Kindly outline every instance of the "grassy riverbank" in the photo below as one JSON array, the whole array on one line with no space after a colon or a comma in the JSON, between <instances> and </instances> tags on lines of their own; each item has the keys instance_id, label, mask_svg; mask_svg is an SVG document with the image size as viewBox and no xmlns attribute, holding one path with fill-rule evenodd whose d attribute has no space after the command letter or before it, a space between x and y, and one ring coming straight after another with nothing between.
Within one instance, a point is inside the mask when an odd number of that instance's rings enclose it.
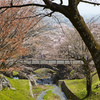
<instances>
[{"instance_id":1,"label":"grassy riverbank","mask_svg":"<svg viewBox=\"0 0 100 100\"><path fill-rule=\"evenodd\" d=\"M37 96L43 91L47 90L51 90L55 87L48 85L41 85L33 86L33 90L32 90L34 97L34 98L31 97L30 92L29 85L29 81L28 80L20 79L14 79L8 78L8 79L10 82L12 87L16 88L14 89L4 89L1 91L0 92L0 100L36 100ZM56 95L51 92L53 91L48 91L46 95L44 96L44 100L51 100L51 99L47 99L49 98L53 98L52 99L53 100L59 100L61 99L56 99L54 98L59 98L59 96L56 96Z\"/></svg>"},{"instance_id":2,"label":"grassy riverbank","mask_svg":"<svg viewBox=\"0 0 100 100\"><path fill-rule=\"evenodd\" d=\"M17 80L9 78L8 77L9 82L10 80L11 86L15 88L15 90L9 89L4 89L1 91L0 92L0 100L35 100L31 97L29 89L29 81L27 80Z\"/></svg>"},{"instance_id":3,"label":"grassy riverbank","mask_svg":"<svg viewBox=\"0 0 100 100\"><path fill-rule=\"evenodd\" d=\"M86 79L81 79L69 80L65 80L65 81L67 85L71 90L72 91L74 91L72 92L80 98L80 99L85 100L100 100L100 87L98 88L95 87L99 84L100 84L100 82L98 78L97 73L94 77L93 75L92 86L92 92L91 96L90 96L86 98L86 93L87 95L86 88Z\"/></svg>"}]
</instances>

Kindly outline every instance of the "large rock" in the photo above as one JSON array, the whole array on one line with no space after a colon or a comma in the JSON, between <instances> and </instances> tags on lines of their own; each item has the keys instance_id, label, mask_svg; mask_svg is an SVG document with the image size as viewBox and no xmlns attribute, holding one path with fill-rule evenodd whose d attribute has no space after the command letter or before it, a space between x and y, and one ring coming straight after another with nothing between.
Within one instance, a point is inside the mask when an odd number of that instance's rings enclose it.
<instances>
[{"instance_id":1,"label":"large rock","mask_svg":"<svg viewBox=\"0 0 100 100\"><path fill-rule=\"evenodd\" d=\"M11 88L11 85L7 78L2 74L0 74L0 90L2 90L4 88Z\"/></svg>"}]
</instances>

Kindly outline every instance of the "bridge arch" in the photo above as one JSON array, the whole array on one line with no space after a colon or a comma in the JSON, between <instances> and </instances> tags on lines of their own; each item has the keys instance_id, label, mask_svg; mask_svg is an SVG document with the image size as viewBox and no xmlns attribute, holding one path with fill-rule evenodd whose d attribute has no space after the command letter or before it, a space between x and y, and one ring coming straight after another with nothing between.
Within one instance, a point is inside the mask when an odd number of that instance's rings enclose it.
<instances>
[{"instance_id":1,"label":"bridge arch","mask_svg":"<svg viewBox=\"0 0 100 100\"><path fill-rule=\"evenodd\" d=\"M46 68L51 69L55 71L57 71L51 66L53 65L43 64L32 64L34 70L36 70L42 68Z\"/></svg>"}]
</instances>

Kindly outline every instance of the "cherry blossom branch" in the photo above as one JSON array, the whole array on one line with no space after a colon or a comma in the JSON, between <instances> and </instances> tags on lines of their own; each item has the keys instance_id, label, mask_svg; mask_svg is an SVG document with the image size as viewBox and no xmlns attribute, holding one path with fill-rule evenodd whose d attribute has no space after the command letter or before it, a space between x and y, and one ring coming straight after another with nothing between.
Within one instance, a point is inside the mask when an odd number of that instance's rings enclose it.
<instances>
[{"instance_id":1,"label":"cherry blossom branch","mask_svg":"<svg viewBox=\"0 0 100 100\"><path fill-rule=\"evenodd\" d=\"M4 6L0 7L0 9L7 8L17 8L29 6L37 6L47 8L49 8L45 5L32 3L28 4L24 4L20 5L13 5L13 4L9 6Z\"/></svg>"}]
</instances>

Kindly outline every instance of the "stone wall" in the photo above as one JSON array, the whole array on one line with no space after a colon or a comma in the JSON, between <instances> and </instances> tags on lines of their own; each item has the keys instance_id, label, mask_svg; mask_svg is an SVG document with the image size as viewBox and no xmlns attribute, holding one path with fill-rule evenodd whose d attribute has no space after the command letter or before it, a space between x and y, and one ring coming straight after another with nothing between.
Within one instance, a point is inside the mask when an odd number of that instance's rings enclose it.
<instances>
[{"instance_id":1,"label":"stone wall","mask_svg":"<svg viewBox=\"0 0 100 100\"><path fill-rule=\"evenodd\" d=\"M68 87L65 83L64 81L60 81L59 80L58 85L62 87L61 88L64 93L68 99L73 100L82 100L76 96Z\"/></svg>"}]
</instances>

